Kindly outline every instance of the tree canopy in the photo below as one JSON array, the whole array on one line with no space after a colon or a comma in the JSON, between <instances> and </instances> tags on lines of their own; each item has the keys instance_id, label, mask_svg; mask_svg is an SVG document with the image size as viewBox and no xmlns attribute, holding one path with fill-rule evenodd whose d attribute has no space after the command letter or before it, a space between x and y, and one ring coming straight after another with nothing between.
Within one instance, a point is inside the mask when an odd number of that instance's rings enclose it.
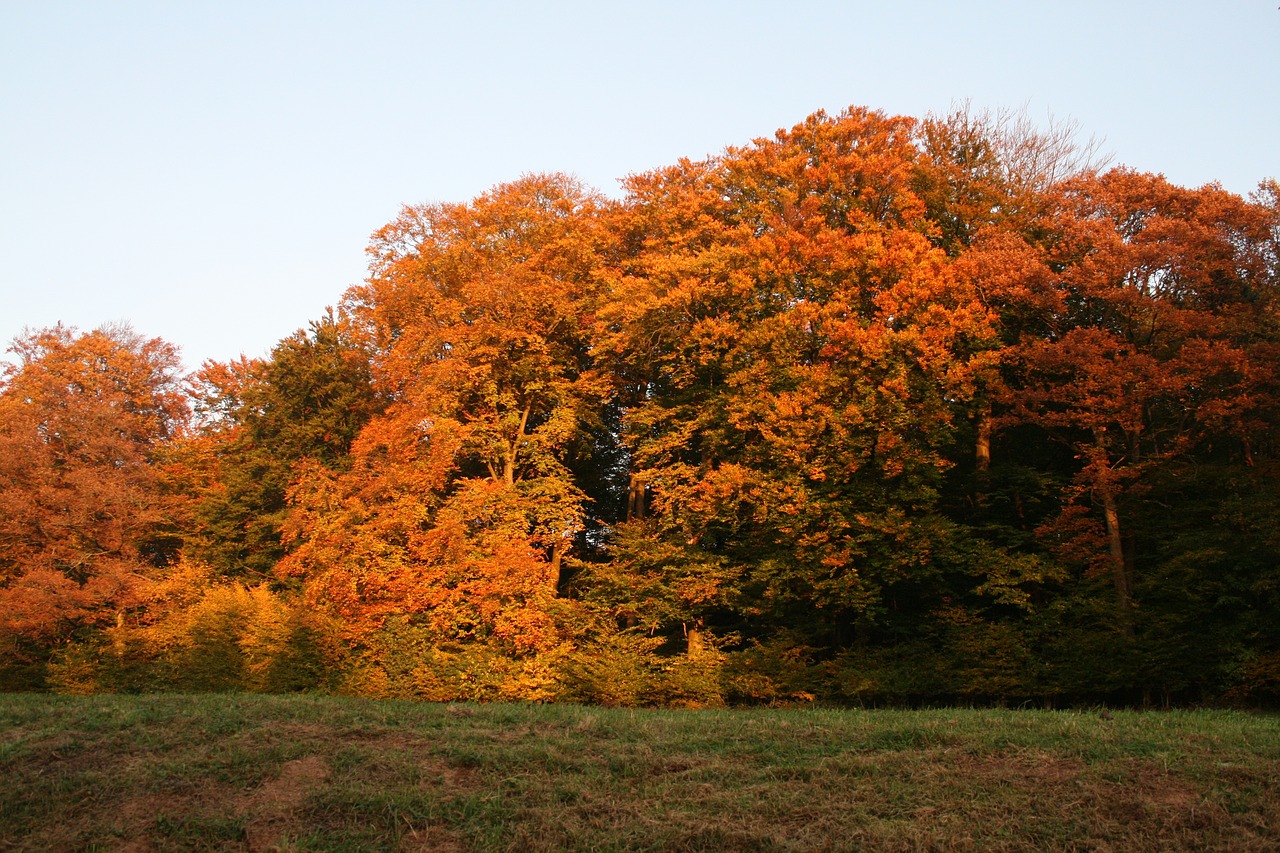
<instances>
[{"instance_id":1,"label":"tree canopy","mask_svg":"<svg viewBox=\"0 0 1280 853\"><path fill-rule=\"evenodd\" d=\"M13 653L8 682L71 689L319 689L440 699L528 698L620 703L1022 701L1280 701L1280 477L1280 191L1272 180L1247 200L1213 185L1192 189L1102 161L1063 124L1039 130L1014 114L957 113L917 120L854 107L707 157L628 176L616 202L563 175L527 175L465 202L409 206L371 238L369 279L262 359L207 364L184 380L173 347L117 327L81 334L59 326L20 338L0 389L0 638Z\"/></svg>"}]
</instances>

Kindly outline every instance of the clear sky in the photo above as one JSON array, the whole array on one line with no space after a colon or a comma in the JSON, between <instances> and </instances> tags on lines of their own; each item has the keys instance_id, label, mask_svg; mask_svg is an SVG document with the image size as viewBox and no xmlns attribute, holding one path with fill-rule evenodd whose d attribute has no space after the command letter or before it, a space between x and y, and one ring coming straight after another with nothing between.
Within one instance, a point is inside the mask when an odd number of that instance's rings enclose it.
<instances>
[{"instance_id":1,"label":"clear sky","mask_svg":"<svg viewBox=\"0 0 1280 853\"><path fill-rule=\"evenodd\" d=\"M1214 180L1243 195L1280 168L1280 0L857 2L651 0L647 2L450 2L230 0L0 0L0 340L59 321L86 329L118 320L182 346L187 364L266 354L277 340L315 318L364 276L366 239L405 203L462 201L525 172L564 170L613 195L620 177L768 135L821 108L833 113L853 104L919 117L967 100L976 108L1027 107L1033 119L1073 119L1119 162L1194 187Z\"/></svg>"}]
</instances>

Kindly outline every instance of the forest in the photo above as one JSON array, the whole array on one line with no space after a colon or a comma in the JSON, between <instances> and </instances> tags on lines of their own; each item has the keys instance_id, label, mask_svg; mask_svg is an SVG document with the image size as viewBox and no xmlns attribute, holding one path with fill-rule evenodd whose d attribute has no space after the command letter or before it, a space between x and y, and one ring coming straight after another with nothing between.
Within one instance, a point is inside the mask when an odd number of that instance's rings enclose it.
<instances>
[{"instance_id":1,"label":"forest","mask_svg":"<svg viewBox=\"0 0 1280 853\"><path fill-rule=\"evenodd\" d=\"M708 157L628 176L613 199L564 174L530 174L464 202L409 205L370 238L368 279L262 357L207 363L187 375L176 346L125 327L32 329L13 342L0 385L0 690L98 692L304 691L445 701L516 700L697 707L742 704L1280 705L1280 183L1268 179L1248 199L1212 184L1194 190L1099 160L1070 134L967 109L917 120L853 106Z\"/></svg>"}]
</instances>

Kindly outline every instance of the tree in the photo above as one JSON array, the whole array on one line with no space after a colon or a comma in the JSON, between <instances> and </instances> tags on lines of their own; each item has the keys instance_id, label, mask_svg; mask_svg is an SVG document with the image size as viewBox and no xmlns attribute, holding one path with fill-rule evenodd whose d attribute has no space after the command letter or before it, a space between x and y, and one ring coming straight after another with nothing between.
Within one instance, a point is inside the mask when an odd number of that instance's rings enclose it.
<instances>
[{"instance_id":1,"label":"tree","mask_svg":"<svg viewBox=\"0 0 1280 853\"><path fill-rule=\"evenodd\" d=\"M25 334L9 349L19 359L5 368L0 389L0 636L45 651L81 628L122 621L137 602L138 584L173 558L179 543L162 467L171 441L183 435L189 416L176 348L160 339L146 339L125 326L105 327L83 334L58 326Z\"/></svg>"},{"instance_id":2,"label":"tree","mask_svg":"<svg viewBox=\"0 0 1280 853\"><path fill-rule=\"evenodd\" d=\"M1016 418L1038 424L1070 448L1079 461L1061 518L1044 530L1059 539L1064 554L1111 578L1122 629L1131 631L1137 545L1124 520L1126 500L1131 503L1155 471L1209 444L1234 446L1238 460L1252 457L1251 426L1262 422L1273 363L1275 332L1275 281L1264 254L1269 224L1265 210L1212 186L1196 190L1178 189L1157 176L1117 170L1068 184L1053 258L1061 304L1046 334L1026 337L1012 352L1016 377L1008 396Z\"/></svg>"},{"instance_id":3,"label":"tree","mask_svg":"<svg viewBox=\"0 0 1280 853\"><path fill-rule=\"evenodd\" d=\"M679 579L678 559L687 563L686 576L712 579L721 589L698 594L702 614L685 612L684 619L719 618L723 625L802 626L825 643L850 642L849 625L873 621L896 601L939 588L943 551L956 555L959 532L937 513L937 492L954 438L955 422L974 395L965 355L968 340L990 334L989 321L969 282L952 275L945 255L930 244L926 203L912 191L918 157L912 121L852 108L836 117L817 114L794 128L704 163L686 163L630 179L623 244L631 249L614 286L615 299L601 312L601 350L610 354L628 407L623 420L636 474L647 486L656 520L647 534L667 540L663 548L629 534L618 539L619 564ZM950 562L971 575L983 570L958 556ZM723 612L726 601L738 602L736 615Z\"/></svg>"},{"instance_id":4,"label":"tree","mask_svg":"<svg viewBox=\"0 0 1280 853\"><path fill-rule=\"evenodd\" d=\"M294 491L300 514L291 529L297 548L285 568L304 577L313 599L331 601L358 634L377 630L391 615L402 614L430 627L440 641L493 642L511 654L527 654L557 643L553 612L564 558L583 524L586 500L569 467L575 455L590 452L609 390L594 367L589 334L600 283L596 275L608 239L599 219L605 201L565 176L537 175L495 188L469 204L411 207L373 237L373 274L367 286L353 289L346 303L374 338L374 380L389 404L353 444L353 467L343 475L314 470Z\"/></svg>"},{"instance_id":5,"label":"tree","mask_svg":"<svg viewBox=\"0 0 1280 853\"><path fill-rule=\"evenodd\" d=\"M285 551L280 535L291 511L285 497L290 486L311 463L338 471L348 466L351 444L365 423L382 408L372 383L369 356L349 318L330 312L276 344L268 359L205 364L195 379L196 410L202 417L201 430L187 444L186 453L193 470L196 530L188 537L187 555L208 563L223 574L269 576Z\"/></svg>"},{"instance_id":6,"label":"tree","mask_svg":"<svg viewBox=\"0 0 1280 853\"><path fill-rule=\"evenodd\" d=\"M945 116L928 116L917 127L918 144L922 155L916 166L912 187L925 204L933 227L932 240L952 257L964 252L982 233L997 229L1037 242L1047 213L1054 208L1056 189L1066 181L1098 173L1108 161L1096 139L1079 142L1077 122L1050 119L1044 128L1032 122L1024 109L974 111L965 103Z\"/></svg>"}]
</instances>

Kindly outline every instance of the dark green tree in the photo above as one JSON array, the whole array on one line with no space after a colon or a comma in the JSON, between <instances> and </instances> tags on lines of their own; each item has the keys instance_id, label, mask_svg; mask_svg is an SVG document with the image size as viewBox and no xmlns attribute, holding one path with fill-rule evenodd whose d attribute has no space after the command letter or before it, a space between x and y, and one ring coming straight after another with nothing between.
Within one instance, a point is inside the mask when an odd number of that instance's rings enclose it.
<instances>
[{"instance_id":1,"label":"dark green tree","mask_svg":"<svg viewBox=\"0 0 1280 853\"><path fill-rule=\"evenodd\" d=\"M267 576L286 551L280 535L290 511L286 494L304 462L337 471L346 468L351 444L363 425L382 408L373 386L368 354L351 322L330 310L324 317L279 342L267 360L206 364L198 375L195 389L198 412L204 416L202 432L187 449L193 467L204 472L194 507L196 527L186 549L189 556L205 561L224 574Z\"/></svg>"}]
</instances>

